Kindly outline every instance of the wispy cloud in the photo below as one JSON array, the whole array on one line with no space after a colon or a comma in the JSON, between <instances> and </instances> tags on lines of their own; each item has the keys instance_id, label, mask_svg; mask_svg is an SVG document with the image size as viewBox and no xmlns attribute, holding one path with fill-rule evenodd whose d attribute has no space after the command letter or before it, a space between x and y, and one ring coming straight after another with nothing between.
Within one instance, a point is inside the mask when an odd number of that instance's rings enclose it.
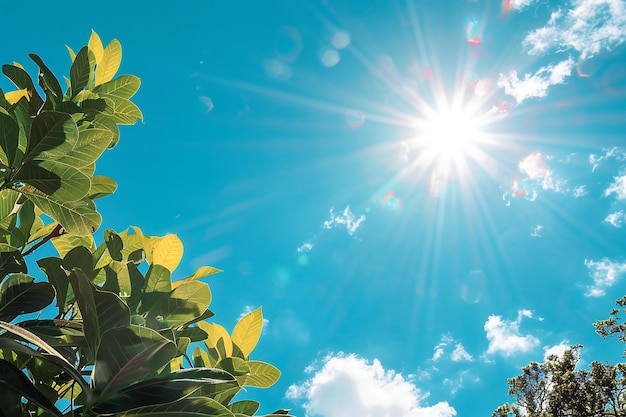
<instances>
[{"instance_id":1,"label":"wispy cloud","mask_svg":"<svg viewBox=\"0 0 626 417\"><path fill-rule=\"evenodd\" d=\"M593 297L599 297L605 295L605 291L616 283L626 271L626 263L618 262L605 257L600 261L594 261L586 258L584 261L585 266L589 269L589 275L593 280L593 284L589 286L584 296Z\"/></svg>"},{"instance_id":2,"label":"wispy cloud","mask_svg":"<svg viewBox=\"0 0 626 417\"><path fill-rule=\"evenodd\" d=\"M594 172L601 162L611 159L616 159L617 161L621 161L626 160L626 152L622 149L618 147L613 147L610 149L606 149L608 148L603 149L604 154L599 156L595 154L589 154L589 162L592 166L592 172Z\"/></svg>"},{"instance_id":3,"label":"wispy cloud","mask_svg":"<svg viewBox=\"0 0 626 417\"><path fill-rule=\"evenodd\" d=\"M528 310L519 310L517 318L512 321L504 320L501 316L493 315L489 316L484 326L489 345L486 353L489 354L499 353L505 356L528 351L539 345L540 341L535 337L531 335L521 335L519 328L523 317L532 318L532 313Z\"/></svg>"},{"instance_id":4,"label":"wispy cloud","mask_svg":"<svg viewBox=\"0 0 626 417\"><path fill-rule=\"evenodd\" d=\"M537 55L552 51L558 52L572 50L578 52L582 60L592 57L603 51L612 49L626 40L626 7L623 0L573 0L571 10L558 10L553 13L546 25L530 32L523 40L523 44L531 55Z\"/></svg>"},{"instance_id":5,"label":"wispy cloud","mask_svg":"<svg viewBox=\"0 0 626 417\"><path fill-rule=\"evenodd\" d=\"M530 235L531 237L535 237L537 238L541 237L540 231L543 229L543 226L538 224L534 227L532 232Z\"/></svg>"},{"instance_id":6,"label":"wispy cloud","mask_svg":"<svg viewBox=\"0 0 626 417\"><path fill-rule=\"evenodd\" d=\"M469 354L461 343L457 343L451 355L451 357L452 361L456 362L465 361L469 361L469 362L473 361L473 358L471 354Z\"/></svg>"},{"instance_id":7,"label":"wispy cloud","mask_svg":"<svg viewBox=\"0 0 626 417\"><path fill-rule=\"evenodd\" d=\"M617 228L620 228L624 223L626 219L626 215L624 214L623 210L619 210L619 211L612 213L609 214L604 220L604 222L606 222Z\"/></svg>"},{"instance_id":8,"label":"wispy cloud","mask_svg":"<svg viewBox=\"0 0 626 417\"><path fill-rule=\"evenodd\" d=\"M537 2L537 0L510 0L509 5L510 9L514 9L520 11L522 10L531 4Z\"/></svg>"},{"instance_id":9,"label":"wispy cloud","mask_svg":"<svg viewBox=\"0 0 626 417\"><path fill-rule=\"evenodd\" d=\"M329 220L324 221L323 228L328 229L340 226L345 225L347 231L349 235L354 234L359 227L366 219L365 215L361 215L358 219L355 220L355 215L351 211L349 206L346 207L341 214L334 214L334 208L329 209L330 216Z\"/></svg>"},{"instance_id":10,"label":"wispy cloud","mask_svg":"<svg viewBox=\"0 0 626 417\"><path fill-rule=\"evenodd\" d=\"M505 94L514 97L518 104L529 98L544 97L547 95L549 87L555 85L564 83L566 77L570 76L575 64L573 58L569 58L556 64L543 67L533 74L527 73L520 79L516 71L511 71L508 75L500 74L497 84L500 88L504 88Z\"/></svg>"},{"instance_id":11,"label":"wispy cloud","mask_svg":"<svg viewBox=\"0 0 626 417\"><path fill-rule=\"evenodd\" d=\"M300 253L302 253L310 251L314 246L312 242L306 241L308 242L304 242L301 246L297 248L297 252Z\"/></svg>"},{"instance_id":12,"label":"wispy cloud","mask_svg":"<svg viewBox=\"0 0 626 417\"><path fill-rule=\"evenodd\" d=\"M444 358L447 352L449 352L449 358L454 362L469 361L469 362L473 361L472 355L467 352L464 346L460 343L456 342L452 336L448 335L444 335L434 349L434 353L431 359L433 361L437 361ZM450 349L453 344L454 348L450 353Z\"/></svg>"},{"instance_id":13,"label":"wispy cloud","mask_svg":"<svg viewBox=\"0 0 626 417\"><path fill-rule=\"evenodd\" d=\"M620 200L626 199L626 175L614 177L614 181L609 185L607 189L604 190L604 196L606 197L612 194L616 194L617 199Z\"/></svg>"},{"instance_id":14,"label":"wispy cloud","mask_svg":"<svg viewBox=\"0 0 626 417\"><path fill-rule=\"evenodd\" d=\"M456 410L444 401L428 407L423 404L428 395L415 386L410 380L392 370L386 370L377 359L371 362L353 355L338 354L326 356L322 367L309 379L302 384L296 384L289 387L286 393L288 399L305 401L303 406L309 416L342 417L348 415L363 416L447 417L456 416Z\"/></svg>"},{"instance_id":15,"label":"wispy cloud","mask_svg":"<svg viewBox=\"0 0 626 417\"><path fill-rule=\"evenodd\" d=\"M583 186L578 186L574 188L572 193L574 197L575 198L579 198L584 196L587 195L587 190L585 185L581 185Z\"/></svg>"}]
</instances>

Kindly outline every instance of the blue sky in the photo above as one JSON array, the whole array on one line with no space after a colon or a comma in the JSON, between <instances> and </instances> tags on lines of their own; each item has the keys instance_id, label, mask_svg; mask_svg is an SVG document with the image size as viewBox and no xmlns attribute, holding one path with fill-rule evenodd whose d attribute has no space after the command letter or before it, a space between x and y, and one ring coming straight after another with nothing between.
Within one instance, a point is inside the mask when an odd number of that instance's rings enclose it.
<instances>
[{"instance_id":1,"label":"blue sky","mask_svg":"<svg viewBox=\"0 0 626 417\"><path fill-rule=\"evenodd\" d=\"M106 227L120 231L135 224L152 236L176 232L185 244L185 256L177 272L182 278L204 264L225 270L210 279L216 321L231 329L242 312L262 305L267 323L255 357L276 364L284 375L271 390L250 390L250 397L262 400L262 413L286 406L299 416L485 416L507 399L506 378L517 375L521 366L570 344L583 343L582 362L622 360L623 346L595 335L591 322L607 317L615 300L626 293L626 46L626 4L621 0L399 1L211 1L177 2L110 1L99 5L81 2L30 2L33 18L19 5L4 6L6 41L0 49L1 62L19 61L34 72L26 54L38 53L58 76L70 72L66 44L77 50L95 29L105 43L116 37L124 47L121 73L133 73L143 80L136 98L146 122L123 129L120 144L101 159L97 170L118 180L118 193L97 203Z\"/></svg>"}]
</instances>

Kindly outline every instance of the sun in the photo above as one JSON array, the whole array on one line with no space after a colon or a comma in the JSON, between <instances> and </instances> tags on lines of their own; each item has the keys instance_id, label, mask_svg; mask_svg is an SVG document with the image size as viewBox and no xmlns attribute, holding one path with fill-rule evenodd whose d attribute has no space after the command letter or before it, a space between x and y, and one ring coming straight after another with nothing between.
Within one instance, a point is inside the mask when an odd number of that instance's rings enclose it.
<instances>
[{"instance_id":1,"label":"sun","mask_svg":"<svg viewBox=\"0 0 626 417\"><path fill-rule=\"evenodd\" d=\"M430 109L416 126L417 135L414 140L416 147L420 148L422 152L421 161L431 164L435 164L440 173L447 174L453 169L458 172L464 171L467 166L468 159L476 159L481 152L481 144L485 143L487 136L483 129L488 119L479 113L476 108L470 105L458 106L442 106L436 109Z\"/></svg>"}]
</instances>

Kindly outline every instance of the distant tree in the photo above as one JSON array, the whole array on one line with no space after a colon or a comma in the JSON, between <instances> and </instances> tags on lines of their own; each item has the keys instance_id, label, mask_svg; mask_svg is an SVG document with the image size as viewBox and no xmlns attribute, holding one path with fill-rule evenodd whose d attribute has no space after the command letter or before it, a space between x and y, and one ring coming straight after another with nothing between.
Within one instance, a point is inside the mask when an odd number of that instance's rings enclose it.
<instances>
[{"instance_id":1,"label":"distant tree","mask_svg":"<svg viewBox=\"0 0 626 417\"><path fill-rule=\"evenodd\" d=\"M39 90L23 67L16 63L2 66L3 73L14 83L18 90L0 94L0 416L12 417L35 416L225 416L238 417L255 415L260 403L250 400L234 400L243 387L270 387L281 373L270 364L249 359L260 337L263 319L260 308L241 318L230 335L223 326L205 321L212 317L210 287L199 279L221 271L207 265L184 279L172 280L183 253L183 243L174 235L159 237L146 235L137 227L118 233L107 229L98 245L94 236L102 220L93 201L114 192L117 185L111 178L95 174L95 161L119 141L119 124L133 124L143 115L131 99L140 86L140 79L129 74L114 78L121 61L121 46L115 38L105 48L94 31L87 45L75 53L68 47L72 60L65 90L38 55L29 55L39 68L37 80ZM37 280L30 274L28 258L47 242L52 242L59 255L35 260L45 279ZM286 416L288 410L277 410L272 416Z\"/></svg>"},{"instance_id":2,"label":"distant tree","mask_svg":"<svg viewBox=\"0 0 626 417\"><path fill-rule=\"evenodd\" d=\"M626 416L626 362L613 365L593 361L588 369L577 369L582 345L573 345L560 356L551 356L543 363L533 362L522 368L522 374L508 380L509 387L508 394L514 398L514 402L501 405L493 412L492 417L566 417L609 417ZM608 319L597 321L594 325L596 332L604 338L616 334L621 341L626 342L626 324L621 322L620 309L613 309ZM626 304L626 296L616 302L622 309Z\"/></svg>"}]
</instances>

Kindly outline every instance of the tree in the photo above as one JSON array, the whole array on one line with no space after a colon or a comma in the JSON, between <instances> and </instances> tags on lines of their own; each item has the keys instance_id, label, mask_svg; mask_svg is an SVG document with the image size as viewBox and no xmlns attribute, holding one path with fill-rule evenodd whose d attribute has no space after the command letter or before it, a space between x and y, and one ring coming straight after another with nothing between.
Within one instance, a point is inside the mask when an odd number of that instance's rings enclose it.
<instances>
[{"instance_id":1,"label":"tree","mask_svg":"<svg viewBox=\"0 0 626 417\"><path fill-rule=\"evenodd\" d=\"M260 337L263 319L260 308L241 318L230 335L223 326L205 321L212 317L210 287L199 279L222 271L205 265L187 278L172 280L183 253L183 245L176 235L147 236L136 226L120 233L107 229L98 245L95 233L102 222L94 200L114 193L117 185L111 178L95 174L95 163L105 150L113 148L119 140L119 124L134 124L143 115L131 99L140 86L140 79L131 75L116 76L121 60L121 45L115 38L105 48L94 31L87 45L75 53L68 47L72 61L66 91L38 55L29 55L38 67L38 89L24 68L17 63L2 66L2 71L18 88L6 94L0 90L0 338L0 416L154 416L179 415L194 416L249 416L257 413L259 402L234 399L243 387L270 387L281 373L270 364L249 358ZM35 260L44 278L38 281L29 273L35 263L29 257L49 241L56 249L59 255ZM288 415L288 410L277 410L271 416Z\"/></svg>"},{"instance_id":2,"label":"tree","mask_svg":"<svg viewBox=\"0 0 626 417\"><path fill-rule=\"evenodd\" d=\"M526 416L531 417L551 417L570 416L591 417L626 416L626 362L615 365L593 361L588 369L576 369L580 358L581 345L574 345L565 351L562 356L551 356L543 363L533 362L522 369L522 374L508 380L509 388L508 394L514 398L515 402L502 405L493 412L492 417ZM594 325L596 332L604 338L614 334L618 335L619 340L626 342L626 324L620 322L619 309L614 309L610 314L609 319L597 321ZM626 306L626 296L616 302L621 307Z\"/></svg>"}]
</instances>

